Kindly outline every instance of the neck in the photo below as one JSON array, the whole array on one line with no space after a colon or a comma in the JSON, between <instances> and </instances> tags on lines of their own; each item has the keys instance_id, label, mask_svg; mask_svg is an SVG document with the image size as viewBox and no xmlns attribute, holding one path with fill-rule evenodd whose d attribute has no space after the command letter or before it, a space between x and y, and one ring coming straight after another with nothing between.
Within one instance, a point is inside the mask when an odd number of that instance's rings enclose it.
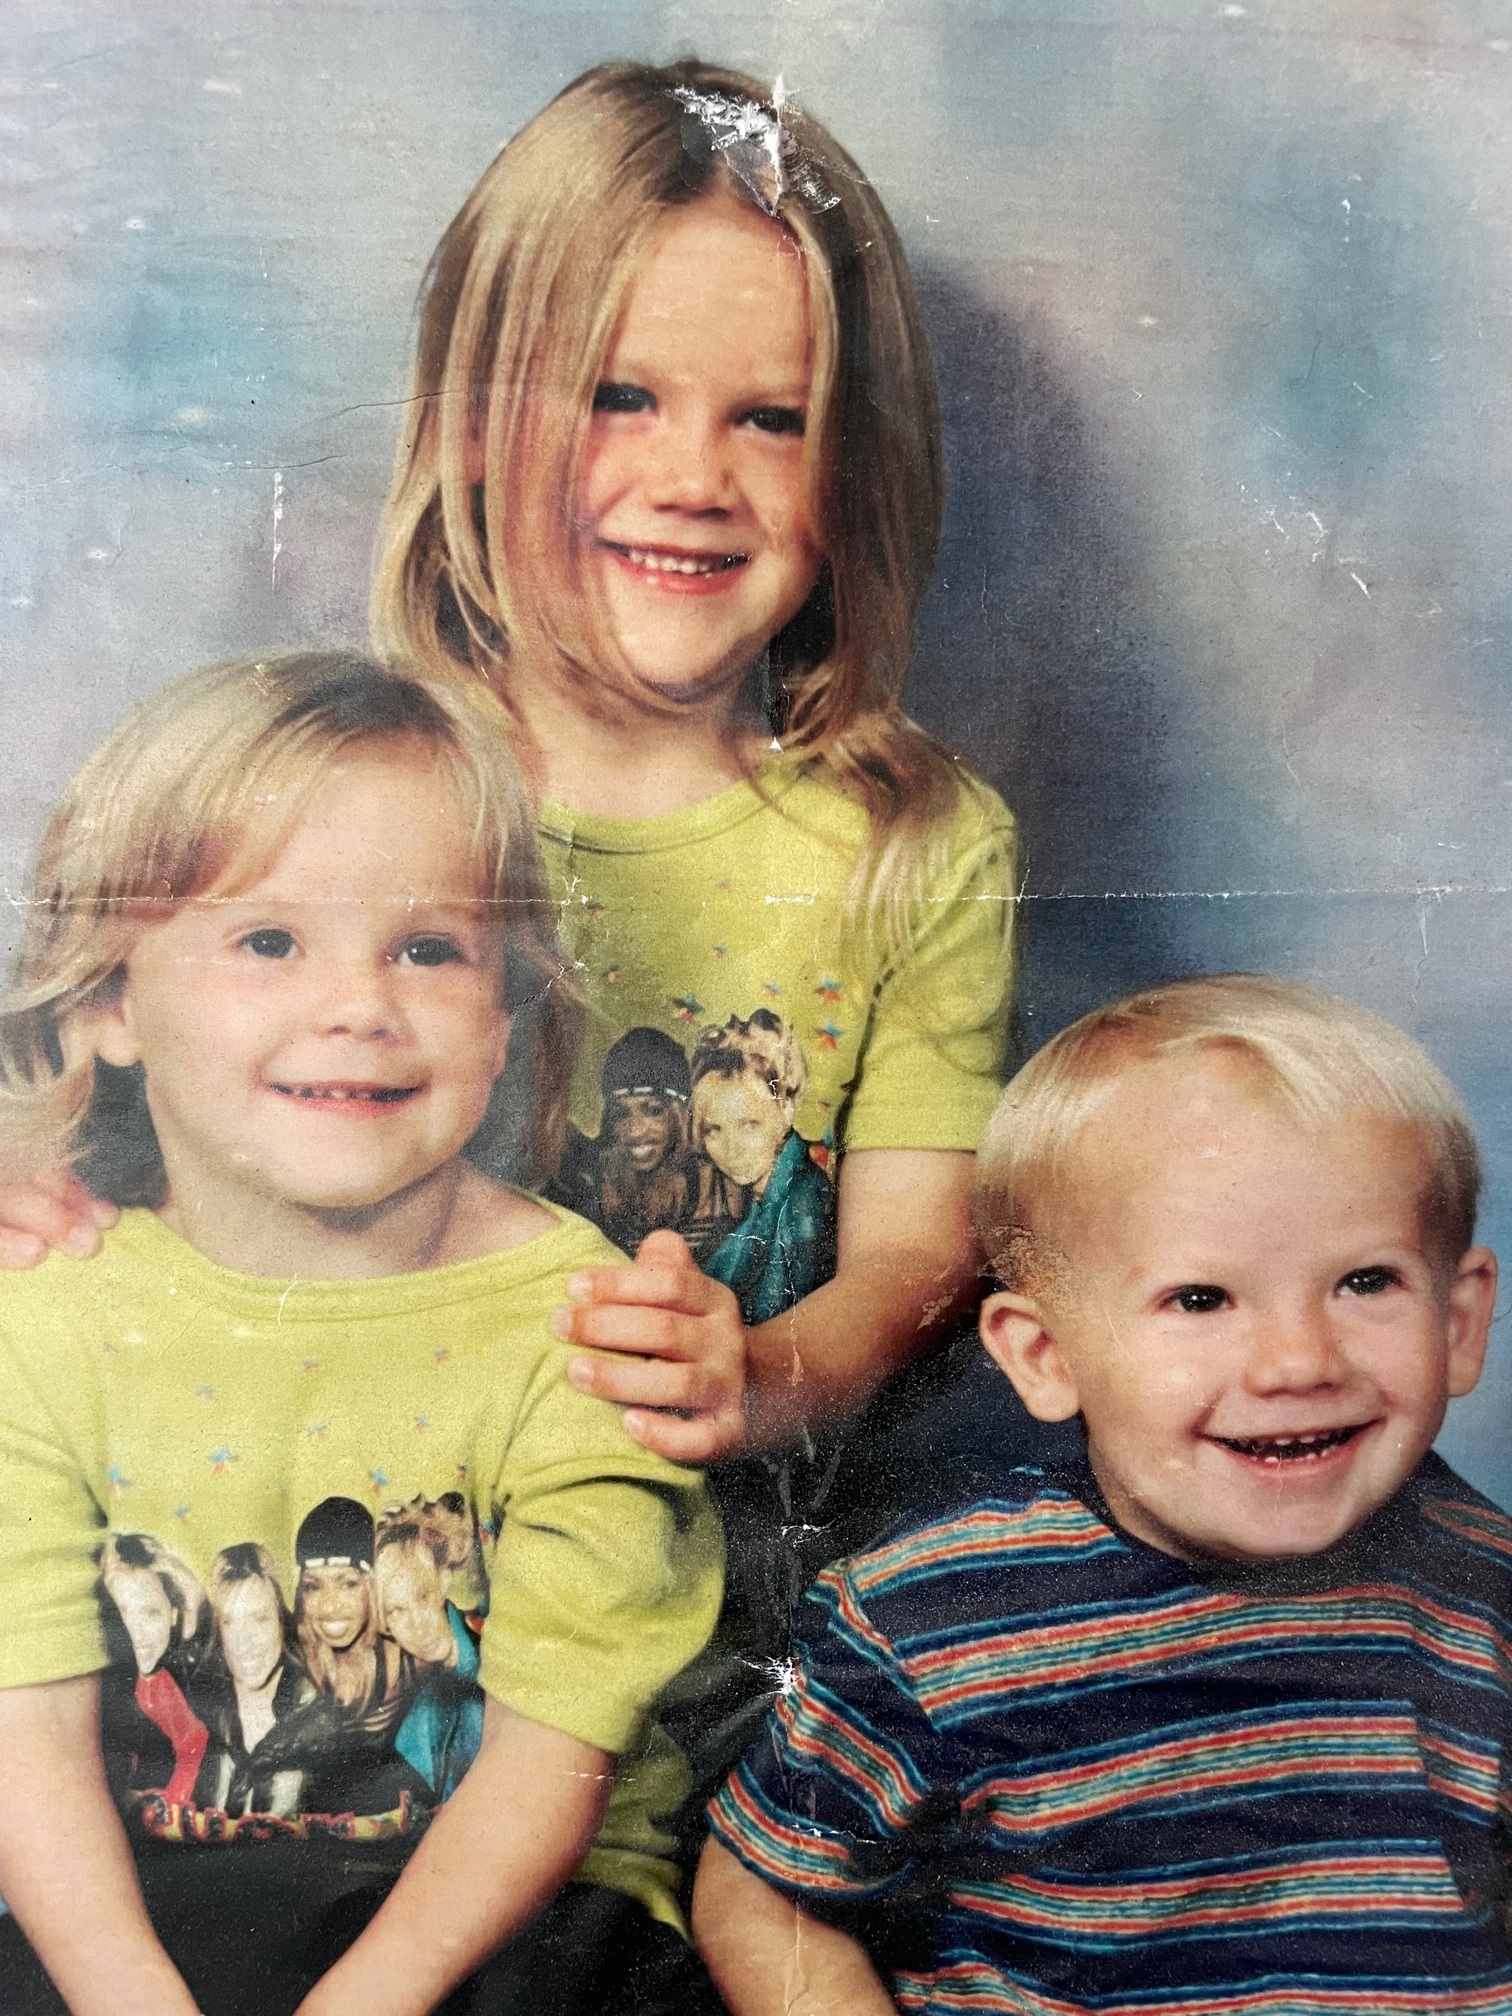
<instances>
[{"instance_id":1,"label":"neck","mask_svg":"<svg viewBox=\"0 0 1512 2016\"><path fill-rule=\"evenodd\" d=\"M747 683L735 690L668 703L556 678L542 679L522 664L511 667L510 694L528 746L522 752L537 794L575 810L613 818L651 818L698 804L746 778L771 740Z\"/></svg>"},{"instance_id":2,"label":"neck","mask_svg":"<svg viewBox=\"0 0 1512 2016\"><path fill-rule=\"evenodd\" d=\"M305 1207L236 1186L194 1180L186 1171L169 1169L170 1198L157 1215L213 1264L247 1275L277 1279L326 1280L372 1278L421 1271L481 1256L530 1238L544 1215L526 1199L496 1187L456 1157L419 1183L375 1205L347 1211Z\"/></svg>"}]
</instances>

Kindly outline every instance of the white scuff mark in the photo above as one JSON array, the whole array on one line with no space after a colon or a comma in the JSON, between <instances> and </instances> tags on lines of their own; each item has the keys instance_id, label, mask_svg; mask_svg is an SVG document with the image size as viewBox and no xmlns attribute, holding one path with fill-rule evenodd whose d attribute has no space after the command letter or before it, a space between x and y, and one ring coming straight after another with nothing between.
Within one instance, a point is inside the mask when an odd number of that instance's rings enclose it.
<instances>
[{"instance_id":1,"label":"white scuff mark","mask_svg":"<svg viewBox=\"0 0 1512 2016\"><path fill-rule=\"evenodd\" d=\"M768 893L763 900L769 905L778 904L798 904L813 905L816 901L816 891L805 894L783 895Z\"/></svg>"},{"instance_id":2,"label":"white scuff mark","mask_svg":"<svg viewBox=\"0 0 1512 2016\"><path fill-rule=\"evenodd\" d=\"M1371 393L1357 381L1351 381L1352 387L1359 392L1368 400L1374 401L1375 395Z\"/></svg>"},{"instance_id":3,"label":"white scuff mark","mask_svg":"<svg viewBox=\"0 0 1512 2016\"><path fill-rule=\"evenodd\" d=\"M1352 207L1349 198L1340 199L1341 206L1345 212L1347 218L1351 213Z\"/></svg>"},{"instance_id":4,"label":"white scuff mark","mask_svg":"<svg viewBox=\"0 0 1512 2016\"><path fill-rule=\"evenodd\" d=\"M1370 591L1366 583L1357 572L1351 570L1350 577L1360 589L1367 599L1370 599Z\"/></svg>"},{"instance_id":5,"label":"white scuff mark","mask_svg":"<svg viewBox=\"0 0 1512 2016\"><path fill-rule=\"evenodd\" d=\"M33 607L33 598L24 594L19 594L9 598L9 606L18 609L28 609Z\"/></svg>"},{"instance_id":6,"label":"white scuff mark","mask_svg":"<svg viewBox=\"0 0 1512 2016\"><path fill-rule=\"evenodd\" d=\"M1224 5L1221 11L1224 19L1238 19L1247 17L1248 10L1244 5L1237 4L1237 0L1230 0L1230 4Z\"/></svg>"},{"instance_id":7,"label":"white scuff mark","mask_svg":"<svg viewBox=\"0 0 1512 2016\"><path fill-rule=\"evenodd\" d=\"M146 220L139 216L133 216L124 221L123 229L132 232L145 232L148 228Z\"/></svg>"},{"instance_id":8,"label":"white scuff mark","mask_svg":"<svg viewBox=\"0 0 1512 2016\"><path fill-rule=\"evenodd\" d=\"M1302 788L1302 781L1295 769L1291 759L1288 739L1284 729L1280 736L1284 765L1293 782L1298 788Z\"/></svg>"},{"instance_id":9,"label":"white scuff mark","mask_svg":"<svg viewBox=\"0 0 1512 2016\"><path fill-rule=\"evenodd\" d=\"M176 424L183 426L198 426L203 425L207 417L205 408L188 404L176 410L173 416Z\"/></svg>"},{"instance_id":10,"label":"white scuff mark","mask_svg":"<svg viewBox=\"0 0 1512 2016\"><path fill-rule=\"evenodd\" d=\"M202 88L207 93L222 95L242 96L242 86L232 80L208 78L203 81Z\"/></svg>"},{"instance_id":11,"label":"white scuff mark","mask_svg":"<svg viewBox=\"0 0 1512 2016\"><path fill-rule=\"evenodd\" d=\"M271 587L276 591L278 562L283 548L280 533L284 502L284 486L282 470L275 470L273 486Z\"/></svg>"}]
</instances>

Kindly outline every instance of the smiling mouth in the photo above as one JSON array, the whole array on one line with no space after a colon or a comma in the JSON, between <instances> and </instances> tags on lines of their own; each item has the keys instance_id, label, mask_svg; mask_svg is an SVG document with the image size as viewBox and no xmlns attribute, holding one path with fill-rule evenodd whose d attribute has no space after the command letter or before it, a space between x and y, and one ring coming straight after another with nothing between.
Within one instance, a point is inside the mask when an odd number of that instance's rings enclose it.
<instances>
[{"instance_id":1,"label":"smiling mouth","mask_svg":"<svg viewBox=\"0 0 1512 2016\"><path fill-rule=\"evenodd\" d=\"M750 556L746 553L704 554L668 551L628 545L613 541L604 541L609 550L636 567L649 572L689 577L712 576L731 572L748 564Z\"/></svg>"},{"instance_id":2,"label":"smiling mouth","mask_svg":"<svg viewBox=\"0 0 1512 2016\"><path fill-rule=\"evenodd\" d=\"M1224 1446L1248 1458L1276 1466L1316 1461L1349 1443L1363 1431L1363 1423L1346 1427L1302 1435L1265 1438L1213 1438Z\"/></svg>"},{"instance_id":3,"label":"smiling mouth","mask_svg":"<svg viewBox=\"0 0 1512 2016\"><path fill-rule=\"evenodd\" d=\"M271 1089L279 1095L296 1102L314 1105L341 1105L370 1110L391 1108L406 1102L418 1094L420 1087L416 1085L388 1086L342 1082L289 1083L271 1082Z\"/></svg>"}]
</instances>

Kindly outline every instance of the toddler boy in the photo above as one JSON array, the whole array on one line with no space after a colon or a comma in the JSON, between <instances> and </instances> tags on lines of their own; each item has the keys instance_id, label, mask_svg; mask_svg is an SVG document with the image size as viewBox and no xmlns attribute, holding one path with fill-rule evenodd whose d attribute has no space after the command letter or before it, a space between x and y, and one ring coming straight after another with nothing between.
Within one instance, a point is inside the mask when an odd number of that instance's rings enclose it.
<instances>
[{"instance_id":1,"label":"toddler boy","mask_svg":"<svg viewBox=\"0 0 1512 2016\"><path fill-rule=\"evenodd\" d=\"M1450 1396L1468 1393L1480 1373L1496 1287L1495 1259L1472 1242L1479 1169L1469 1121L1448 1083L1410 1039L1358 1008L1287 982L1233 975L1155 990L1090 1016L1046 1046L1005 1092L979 1164L978 1226L1002 1287L983 1304L980 1335L1035 1417L1083 1422L1086 1457L1061 1470L1014 1470L974 1503L948 1506L822 1576L808 1600L799 1662L766 1731L715 1801L694 1911L704 1954L736 2016L766 2012L1004 2011L1321 2016L1323 2011L1512 2011L1512 1959L1504 1914L1512 1716L1512 1523L1430 1453Z\"/></svg>"}]
</instances>

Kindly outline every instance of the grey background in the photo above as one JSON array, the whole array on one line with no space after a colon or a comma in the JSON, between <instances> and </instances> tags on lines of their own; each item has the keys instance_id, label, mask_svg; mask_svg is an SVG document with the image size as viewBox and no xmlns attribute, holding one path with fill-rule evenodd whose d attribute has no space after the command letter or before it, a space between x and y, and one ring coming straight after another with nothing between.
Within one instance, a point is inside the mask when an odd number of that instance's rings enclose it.
<instances>
[{"instance_id":1,"label":"grey background","mask_svg":"<svg viewBox=\"0 0 1512 2016\"><path fill-rule=\"evenodd\" d=\"M363 639L367 564L403 396L414 292L433 242L498 144L579 68L610 55L706 54L773 76L833 127L877 180L917 263L941 363L951 465L949 533L926 618L911 704L1006 790L1029 840L1027 1039L1131 983L1234 964L1299 974L1362 998L1418 1033L1469 1095L1491 1169L1486 1232L1512 1254L1512 1116L1501 1032L1512 946L1508 915L1512 435L1512 9L1506 0L1072 0L771 0L764 5L546 7L505 0L9 0L0 37L0 455L0 884L15 902L44 808L89 746L136 696L199 659L281 642ZM1441 1446L1475 1481L1512 1505L1512 1354L1500 1327L1487 1381L1453 1412Z\"/></svg>"}]
</instances>

